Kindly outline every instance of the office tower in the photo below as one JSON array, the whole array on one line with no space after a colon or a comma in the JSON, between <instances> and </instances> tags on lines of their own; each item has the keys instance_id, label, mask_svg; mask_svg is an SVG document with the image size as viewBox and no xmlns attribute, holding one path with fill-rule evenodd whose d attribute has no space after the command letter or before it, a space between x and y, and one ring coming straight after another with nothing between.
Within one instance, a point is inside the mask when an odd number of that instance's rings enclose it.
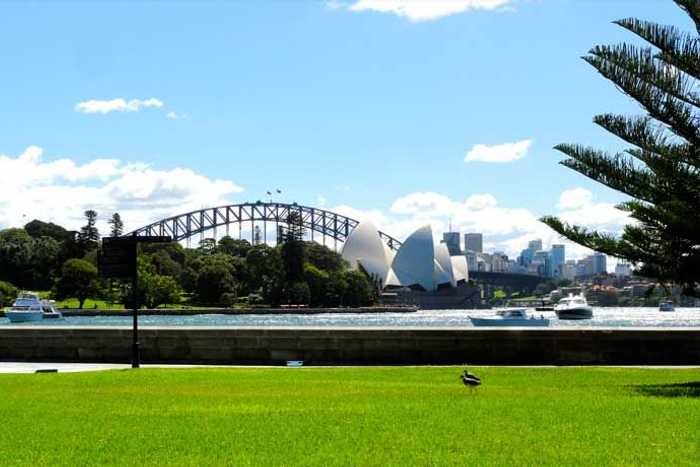
<instances>
[{"instance_id":1,"label":"office tower","mask_svg":"<svg viewBox=\"0 0 700 467\"><path fill-rule=\"evenodd\" d=\"M464 236L465 250L469 250L478 253L483 253L483 235L480 233L466 233Z\"/></svg>"},{"instance_id":2,"label":"office tower","mask_svg":"<svg viewBox=\"0 0 700 467\"><path fill-rule=\"evenodd\" d=\"M551 251L552 271L553 277L561 277L563 274L563 270L565 262L565 245L559 244L554 244Z\"/></svg>"},{"instance_id":3,"label":"office tower","mask_svg":"<svg viewBox=\"0 0 700 467\"><path fill-rule=\"evenodd\" d=\"M460 232L443 232L443 243L445 243L448 249L450 256L456 256L461 254L460 239Z\"/></svg>"}]
</instances>

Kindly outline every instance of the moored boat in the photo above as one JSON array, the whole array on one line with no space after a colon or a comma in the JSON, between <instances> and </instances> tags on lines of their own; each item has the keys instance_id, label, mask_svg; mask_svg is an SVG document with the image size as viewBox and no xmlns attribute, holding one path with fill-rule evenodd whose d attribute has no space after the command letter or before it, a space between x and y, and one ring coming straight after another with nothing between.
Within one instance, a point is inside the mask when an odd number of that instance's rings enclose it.
<instances>
[{"instance_id":1,"label":"moored boat","mask_svg":"<svg viewBox=\"0 0 700 467\"><path fill-rule=\"evenodd\" d=\"M41 301L36 293L28 292L21 292L11 307L5 310L5 315L12 323L21 322L28 322L39 321L44 318L44 312Z\"/></svg>"},{"instance_id":2,"label":"moored boat","mask_svg":"<svg viewBox=\"0 0 700 467\"><path fill-rule=\"evenodd\" d=\"M541 316L537 318L529 316L525 308L508 309L499 310L494 318L476 318L469 316L471 323L475 326L493 326L498 327L505 326L528 327L544 327L549 326L550 320Z\"/></svg>"},{"instance_id":3,"label":"moored boat","mask_svg":"<svg viewBox=\"0 0 700 467\"><path fill-rule=\"evenodd\" d=\"M570 294L568 297L562 298L554 308L554 310L558 318L562 320L581 320L593 318L593 309L587 302L583 295L576 295Z\"/></svg>"}]
</instances>

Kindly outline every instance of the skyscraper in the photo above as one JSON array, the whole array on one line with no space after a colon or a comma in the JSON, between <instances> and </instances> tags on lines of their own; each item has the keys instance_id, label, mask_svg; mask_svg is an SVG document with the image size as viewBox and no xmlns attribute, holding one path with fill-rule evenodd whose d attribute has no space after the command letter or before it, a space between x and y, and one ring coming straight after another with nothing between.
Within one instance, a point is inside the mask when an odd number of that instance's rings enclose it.
<instances>
[{"instance_id":1,"label":"skyscraper","mask_svg":"<svg viewBox=\"0 0 700 467\"><path fill-rule=\"evenodd\" d=\"M542 250L542 240L540 239L535 239L537 240L533 240L528 243L528 249L532 251L534 257L534 253L535 253Z\"/></svg>"},{"instance_id":2,"label":"skyscraper","mask_svg":"<svg viewBox=\"0 0 700 467\"><path fill-rule=\"evenodd\" d=\"M479 253L483 253L483 234L479 233L466 233L464 236L465 250L473 251Z\"/></svg>"},{"instance_id":3,"label":"skyscraper","mask_svg":"<svg viewBox=\"0 0 700 467\"><path fill-rule=\"evenodd\" d=\"M563 275L563 271L565 262L565 245L561 244L554 244L551 251L552 271L553 277L560 277Z\"/></svg>"},{"instance_id":4,"label":"skyscraper","mask_svg":"<svg viewBox=\"0 0 700 467\"><path fill-rule=\"evenodd\" d=\"M598 274L602 273L607 272L607 259L606 255L602 253L598 252L594 253L592 258L593 260L593 274Z\"/></svg>"},{"instance_id":5,"label":"skyscraper","mask_svg":"<svg viewBox=\"0 0 700 467\"><path fill-rule=\"evenodd\" d=\"M460 232L443 232L443 243L445 243L449 252L450 256L456 256L461 254L460 239Z\"/></svg>"}]
</instances>

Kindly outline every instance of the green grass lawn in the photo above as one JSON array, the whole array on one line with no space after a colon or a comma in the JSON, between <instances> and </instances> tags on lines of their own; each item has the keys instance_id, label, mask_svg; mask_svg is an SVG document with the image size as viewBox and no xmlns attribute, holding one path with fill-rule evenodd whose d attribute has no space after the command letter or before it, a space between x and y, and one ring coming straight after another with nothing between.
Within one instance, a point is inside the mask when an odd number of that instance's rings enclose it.
<instances>
[{"instance_id":1,"label":"green grass lawn","mask_svg":"<svg viewBox=\"0 0 700 467\"><path fill-rule=\"evenodd\" d=\"M0 462L4 465L90 465L94 464L165 465L403 465L700 465L700 370L674 370L581 368L473 368L483 379L485 385L472 392L457 379L461 368L424 367L420 368L361 368L130 370L75 374L0 375Z\"/></svg>"}]
</instances>

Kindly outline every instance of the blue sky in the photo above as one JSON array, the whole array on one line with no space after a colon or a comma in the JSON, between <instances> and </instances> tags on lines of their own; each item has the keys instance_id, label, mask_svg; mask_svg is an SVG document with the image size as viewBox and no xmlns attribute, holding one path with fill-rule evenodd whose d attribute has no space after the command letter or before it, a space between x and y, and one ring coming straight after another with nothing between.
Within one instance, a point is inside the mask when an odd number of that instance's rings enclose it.
<instances>
[{"instance_id":1,"label":"blue sky","mask_svg":"<svg viewBox=\"0 0 700 467\"><path fill-rule=\"evenodd\" d=\"M562 157L551 148L559 142L579 142L613 150L625 147L590 122L594 114L608 112L636 113L638 108L579 58L593 45L635 39L609 22L630 15L688 27L688 20L670 0L455 0L447 10L437 1L422 8L437 17L422 18L401 0L368 0L340 2L288 1L267 2L75 3L0 3L0 55L3 67L0 90L0 182L10 188L0 198L0 226L21 224L22 216L46 218L68 225L79 224L82 208L95 207L104 218L118 209L130 227L190 208L216 203L264 199L268 188L282 188L284 200L325 207L369 218L400 237L425 220L444 230L450 217L461 230L484 230L490 247L514 252L531 236L545 236L545 243L557 240L533 219L542 214L559 213L595 227L616 231L625 221L611 206L622 198L556 163ZM514 150L507 144L530 141L520 159L505 163L465 161L465 154L482 144L487 154L506 157ZM90 101L110 101L124 98L124 103L102 104L116 111L85 113Z\"/></svg>"}]
</instances>

